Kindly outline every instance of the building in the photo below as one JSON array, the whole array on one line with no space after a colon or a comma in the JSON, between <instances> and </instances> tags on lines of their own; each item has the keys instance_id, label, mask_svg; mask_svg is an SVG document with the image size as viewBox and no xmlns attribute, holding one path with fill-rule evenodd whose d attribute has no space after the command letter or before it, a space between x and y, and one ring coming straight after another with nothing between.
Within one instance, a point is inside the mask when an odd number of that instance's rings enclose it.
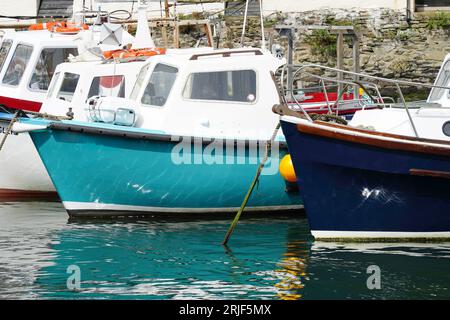
<instances>
[{"instance_id":1,"label":"building","mask_svg":"<svg viewBox=\"0 0 450 320\"><path fill-rule=\"evenodd\" d=\"M0 24L30 22L19 18L30 17L62 17L70 16L75 12L80 11L84 8L94 10L101 9L109 12L120 9L136 12L137 0L16 0L14 1L2 1L0 8ZM324 7L345 9L358 8L388 8L396 10L423 11L436 10L450 10L450 0L372 0L368 1L354 0L320 0L310 1L288 0L263 0L263 11L265 15L276 11L289 12L298 12L316 10ZM183 14L205 11L210 12L224 12L236 15L234 8L239 8L238 13L242 14L242 7L246 0L177 0L176 12ZM148 11L148 17L160 17L164 11L164 0L146 0L149 2ZM259 0L250 0L249 9L252 14L259 13ZM167 0L172 5L175 0Z\"/></svg>"}]
</instances>

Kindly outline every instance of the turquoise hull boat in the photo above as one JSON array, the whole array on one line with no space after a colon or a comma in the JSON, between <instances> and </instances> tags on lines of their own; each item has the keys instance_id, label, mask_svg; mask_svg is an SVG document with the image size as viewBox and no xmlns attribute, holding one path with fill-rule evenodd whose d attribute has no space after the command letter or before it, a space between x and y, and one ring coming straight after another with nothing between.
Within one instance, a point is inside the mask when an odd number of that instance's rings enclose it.
<instances>
[{"instance_id":1,"label":"turquoise hull boat","mask_svg":"<svg viewBox=\"0 0 450 320\"><path fill-rule=\"evenodd\" d=\"M31 137L65 207L70 216L145 215L169 215L175 213L226 213L235 212L239 208L257 170L261 154L252 152L247 141L244 154L236 149L227 153L227 148L223 148L224 163L216 163L210 164L200 161L208 146L206 142L200 144L200 148L193 146L191 150L183 150L183 158L192 162L179 164L174 159L174 152L181 141L163 133L142 129L95 123L77 123L73 121L49 123L47 129L29 132ZM302 209L301 200L298 192L286 192L286 183L277 170L271 174L263 174L247 205L247 211L288 211ZM288 150L281 146L276 161L270 161L265 166L274 166Z\"/></svg>"}]
</instances>

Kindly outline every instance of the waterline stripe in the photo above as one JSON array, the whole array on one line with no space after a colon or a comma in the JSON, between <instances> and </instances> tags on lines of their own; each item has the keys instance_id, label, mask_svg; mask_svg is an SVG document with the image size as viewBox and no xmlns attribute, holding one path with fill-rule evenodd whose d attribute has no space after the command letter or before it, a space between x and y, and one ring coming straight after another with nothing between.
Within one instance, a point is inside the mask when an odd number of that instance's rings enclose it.
<instances>
[{"instance_id":1,"label":"waterline stripe","mask_svg":"<svg viewBox=\"0 0 450 320\"><path fill-rule=\"evenodd\" d=\"M240 207L226 207L220 208L216 207L210 208L189 208L177 207L173 208L165 207L138 206L130 205L123 205L102 203L90 202L75 202L63 201L63 204L66 210L71 211L80 211L84 210L95 211L129 211L164 212L194 213L198 213L202 212L206 213L223 212L236 212ZM252 211L266 211L289 210L302 210L304 205L289 205L287 206L270 206L248 207L245 210Z\"/></svg>"}]
</instances>

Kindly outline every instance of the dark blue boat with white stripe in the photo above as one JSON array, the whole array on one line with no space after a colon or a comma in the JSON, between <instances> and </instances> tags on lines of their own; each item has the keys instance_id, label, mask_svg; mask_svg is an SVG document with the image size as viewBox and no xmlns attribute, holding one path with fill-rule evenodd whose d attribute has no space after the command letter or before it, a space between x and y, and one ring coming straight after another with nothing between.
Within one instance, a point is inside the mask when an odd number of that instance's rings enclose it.
<instances>
[{"instance_id":1,"label":"dark blue boat with white stripe","mask_svg":"<svg viewBox=\"0 0 450 320\"><path fill-rule=\"evenodd\" d=\"M298 179L298 183L313 236L320 239L378 239L411 238L415 240L450 238L450 141L424 139L359 129L348 126L318 121L312 122L292 116L283 116L281 123L282 129L286 138Z\"/></svg>"}]
</instances>

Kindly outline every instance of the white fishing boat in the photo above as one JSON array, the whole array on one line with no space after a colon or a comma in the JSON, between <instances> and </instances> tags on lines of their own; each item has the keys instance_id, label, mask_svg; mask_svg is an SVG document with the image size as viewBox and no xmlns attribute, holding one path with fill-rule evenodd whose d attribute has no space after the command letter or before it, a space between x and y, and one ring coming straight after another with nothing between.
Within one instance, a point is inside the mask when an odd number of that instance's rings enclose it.
<instances>
[{"instance_id":1,"label":"white fishing boat","mask_svg":"<svg viewBox=\"0 0 450 320\"><path fill-rule=\"evenodd\" d=\"M43 102L40 112L65 117L68 113L75 120L88 121L90 115L86 110L89 98L104 96L128 97L134 85L137 76L144 62L140 61L117 63L105 63L100 61L92 62L77 62L60 64L55 70L55 74L50 84L46 99ZM56 196L54 187L27 133L16 135L9 135L0 153L0 174L1 178L0 191L0 197L37 197L44 198ZM17 170L18 164L21 169Z\"/></svg>"},{"instance_id":2,"label":"white fishing boat","mask_svg":"<svg viewBox=\"0 0 450 320\"><path fill-rule=\"evenodd\" d=\"M277 87L272 74L286 61L276 58L266 50L255 48L234 49L174 49L148 59L137 80L129 99L108 97L95 99L88 108L96 116L87 121L36 119L22 119L14 125L13 131L20 131L20 127L26 127L68 213L72 216L131 215L209 214L229 213L237 210L263 156L266 142L271 138L279 119L270 109L279 101ZM286 182L278 171L279 161L287 152L281 133L275 136L274 150L261 176L259 185L249 200L247 211L290 211L302 208L298 192L286 190Z\"/></svg>"},{"instance_id":3,"label":"white fishing boat","mask_svg":"<svg viewBox=\"0 0 450 320\"><path fill-rule=\"evenodd\" d=\"M13 100L10 96L7 101L16 101L17 104L9 105L4 111L14 112L9 109L18 107L23 110L38 111L42 114L51 114L52 116L67 117L80 121L91 121L97 114L90 107L94 101L101 97L116 97L125 98L129 96L145 60L151 56L158 54L165 53L164 49L156 48L150 34L145 13L146 3L139 6L139 18L136 38L132 37L117 26L111 24L95 26L88 30L78 30L75 34L59 33L55 34L49 30L17 32L21 37L13 37L15 46L22 44L22 39L32 39L34 34L39 34L43 37L50 37L52 45L57 42L53 38L59 39L62 48L68 44L81 54L70 57L72 61L48 66L51 70L51 81L41 88L32 102L31 107L23 107L23 97L28 96L22 91L30 89L25 80L18 81L20 85L10 89L22 98ZM28 135L24 133L19 135L10 135L3 146L0 155L0 197L24 198L56 198L56 193L54 187ZM32 56L39 60L39 53L48 48L45 41L37 43ZM212 48L196 48L191 52L208 52ZM131 49L123 49L122 43L131 44ZM32 73L33 67L26 67L27 73ZM29 65L34 66L31 57ZM97 41L91 39L101 39L101 44ZM19 167L20 171L13 169Z\"/></svg>"}]
</instances>

